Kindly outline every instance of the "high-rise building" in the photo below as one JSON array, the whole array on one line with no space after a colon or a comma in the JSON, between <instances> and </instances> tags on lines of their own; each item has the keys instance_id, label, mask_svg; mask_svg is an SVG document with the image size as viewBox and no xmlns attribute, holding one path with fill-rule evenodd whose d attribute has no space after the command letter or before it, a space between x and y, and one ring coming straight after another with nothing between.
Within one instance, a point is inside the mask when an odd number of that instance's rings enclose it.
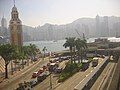
<instances>
[{"instance_id":1,"label":"high-rise building","mask_svg":"<svg viewBox=\"0 0 120 90\"><path fill-rule=\"evenodd\" d=\"M107 38L109 36L109 32L108 21L108 16L104 16L104 33Z\"/></svg>"},{"instance_id":2,"label":"high-rise building","mask_svg":"<svg viewBox=\"0 0 120 90\"><path fill-rule=\"evenodd\" d=\"M4 17L4 14L1 20L1 28L0 35L4 37L8 37L8 32L7 25L7 21Z\"/></svg>"},{"instance_id":3,"label":"high-rise building","mask_svg":"<svg viewBox=\"0 0 120 90\"><path fill-rule=\"evenodd\" d=\"M3 27L7 28L7 22L5 18L4 19L4 14L1 21L1 27Z\"/></svg>"},{"instance_id":4,"label":"high-rise building","mask_svg":"<svg viewBox=\"0 0 120 90\"><path fill-rule=\"evenodd\" d=\"M10 40L11 44L16 45L22 46L23 45L23 41L22 28L22 23L20 19L19 18L19 14L16 7L15 8L15 3L14 6L12 9L11 15L11 19L9 23L10 33Z\"/></svg>"},{"instance_id":5,"label":"high-rise building","mask_svg":"<svg viewBox=\"0 0 120 90\"><path fill-rule=\"evenodd\" d=\"M100 18L98 14L96 17L96 34L95 32L96 35L94 36L100 37L101 36L100 23Z\"/></svg>"},{"instance_id":6,"label":"high-rise building","mask_svg":"<svg viewBox=\"0 0 120 90\"><path fill-rule=\"evenodd\" d=\"M113 36L120 37L120 22L116 22L118 23L114 23L113 27L114 29L115 34L114 32L115 35Z\"/></svg>"}]
</instances>

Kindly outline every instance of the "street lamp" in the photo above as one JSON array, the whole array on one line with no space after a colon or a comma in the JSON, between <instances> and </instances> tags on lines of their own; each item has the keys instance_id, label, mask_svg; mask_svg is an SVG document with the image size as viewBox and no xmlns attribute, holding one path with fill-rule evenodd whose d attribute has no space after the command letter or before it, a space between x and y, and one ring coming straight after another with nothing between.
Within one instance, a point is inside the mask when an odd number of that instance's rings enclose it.
<instances>
[{"instance_id":1,"label":"street lamp","mask_svg":"<svg viewBox=\"0 0 120 90\"><path fill-rule=\"evenodd\" d=\"M43 59L44 61L45 55L45 51L47 51L47 48L45 46L42 51L44 52Z\"/></svg>"},{"instance_id":2,"label":"street lamp","mask_svg":"<svg viewBox=\"0 0 120 90\"><path fill-rule=\"evenodd\" d=\"M49 69L49 72L50 72L50 90L52 90L52 73L51 70ZM50 61L50 57L51 57L51 52L49 52L49 61ZM50 67L49 67L50 68Z\"/></svg>"},{"instance_id":3,"label":"street lamp","mask_svg":"<svg viewBox=\"0 0 120 90\"><path fill-rule=\"evenodd\" d=\"M50 90L52 90L52 72L50 72Z\"/></svg>"}]
</instances>

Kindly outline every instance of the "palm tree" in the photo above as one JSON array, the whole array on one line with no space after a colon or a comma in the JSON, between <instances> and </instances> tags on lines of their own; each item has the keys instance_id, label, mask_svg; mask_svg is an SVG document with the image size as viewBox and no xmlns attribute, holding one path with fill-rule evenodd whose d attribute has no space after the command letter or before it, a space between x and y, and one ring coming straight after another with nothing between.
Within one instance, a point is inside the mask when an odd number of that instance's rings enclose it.
<instances>
[{"instance_id":1,"label":"palm tree","mask_svg":"<svg viewBox=\"0 0 120 90\"><path fill-rule=\"evenodd\" d=\"M80 38L77 38L76 42L75 40L75 44L77 51L78 57L78 62L79 62L81 62L79 61L80 59L79 57L81 56L81 61L82 63L83 57L83 51L87 48L87 44L85 39L81 40Z\"/></svg>"},{"instance_id":2,"label":"palm tree","mask_svg":"<svg viewBox=\"0 0 120 90\"><path fill-rule=\"evenodd\" d=\"M22 51L24 54L26 60L27 58L27 64L29 67L29 58L32 54L31 55L31 50L30 46L22 46Z\"/></svg>"},{"instance_id":3,"label":"palm tree","mask_svg":"<svg viewBox=\"0 0 120 90\"><path fill-rule=\"evenodd\" d=\"M14 58L16 50L15 47L13 45L7 44L4 45L3 43L1 46L0 44L0 54L4 60L5 62L5 78L8 78L8 66L9 62L15 58L15 56Z\"/></svg>"},{"instance_id":4,"label":"palm tree","mask_svg":"<svg viewBox=\"0 0 120 90\"><path fill-rule=\"evenodd\" d=\"M36 45L34 44L30 44L30 46L29 47L31 52L30 53L33 60L34 60L36 55L37 55L37 50L38 50Z\"/></svg>"},{"instance_id":5,"label":"palm tree","mask_svg":"<svg viewBox=\"0 0 120 90\"><path fill-rule=\"evenodd\" d=\"M22 61L22 68L24 68L23 62L25 62L23 60L28 58L28 53L27 55L28 50L28 46L21 46L23 47L19 46L14 47L16 48L16 52L14 54L14 61L13 61L15 65L15 71L16 69L16 64L18 64L21 59ZM12 69L12 73L13 75L13 71ZM20 67L20 66L19 65L19 67ZM19 69L20 71L20 68Z\"/></svg>"},{"instance_id":6,"label":"palm tree","mask_svg":"<svg viewBox=\"0 0 120 90\"><path fill-rule=\"evenodd\" d=\"M72 63L72 58L73 54L72 56L73 52L73 48L75 48L75 37L70 37L65 39L67 40L66 41L63 46L66 48L69 47L71 57L71 61Z\"/></svg>"},{"instance_id":7,"label":"palm tree","mask_svg":"<svg viewBox=\"0 0 120 90\"><path fill-rule=\"evenodd\" d=\"M11 73L13 75L14 70L13 70L13 62L15 63L15 70L16 70L16 62L17 62L17 59L18 57L17 57L18 46L15 45L13 45L14 46L15 52L14 52L12 57L14 58L11 60ZM13 60L14 60L14 61Z\"/></svg>"}]
</instances>

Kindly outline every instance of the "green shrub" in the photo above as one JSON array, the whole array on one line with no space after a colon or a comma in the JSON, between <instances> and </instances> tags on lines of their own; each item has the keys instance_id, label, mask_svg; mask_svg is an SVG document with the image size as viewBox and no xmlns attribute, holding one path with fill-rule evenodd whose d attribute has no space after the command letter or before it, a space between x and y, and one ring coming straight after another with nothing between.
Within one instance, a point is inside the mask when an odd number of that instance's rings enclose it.
<instances>
[{"instance_id":1,"label":"green shrub","mask_svg":"<svg viewBox=\"0 0 120 90\"><path fill-rule=\"evenodd\" d=\"M81 63L67 63L66 67L65 68L59 76L59 78L58 82L62 82L69 78L70 77L74 74L79 71L82 65Z\"/></svg>"}]
</instances>

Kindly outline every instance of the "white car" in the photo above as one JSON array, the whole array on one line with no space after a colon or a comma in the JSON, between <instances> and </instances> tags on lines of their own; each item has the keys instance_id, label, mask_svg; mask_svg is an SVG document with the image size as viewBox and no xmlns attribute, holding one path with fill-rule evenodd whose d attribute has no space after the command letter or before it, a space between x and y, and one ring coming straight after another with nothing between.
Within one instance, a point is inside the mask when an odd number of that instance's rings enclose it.
<instances>
[{"instance_id":1,"label":"white car","mask_svg":"<svg viewBox=\"0 0 120 90\"><path fill-rule=\"evenodd\" d=\"M30 83L31 87L35 86L38 82L37 77L36 78L32 78L30 81Z\"/></svg>"}]
</instances>

